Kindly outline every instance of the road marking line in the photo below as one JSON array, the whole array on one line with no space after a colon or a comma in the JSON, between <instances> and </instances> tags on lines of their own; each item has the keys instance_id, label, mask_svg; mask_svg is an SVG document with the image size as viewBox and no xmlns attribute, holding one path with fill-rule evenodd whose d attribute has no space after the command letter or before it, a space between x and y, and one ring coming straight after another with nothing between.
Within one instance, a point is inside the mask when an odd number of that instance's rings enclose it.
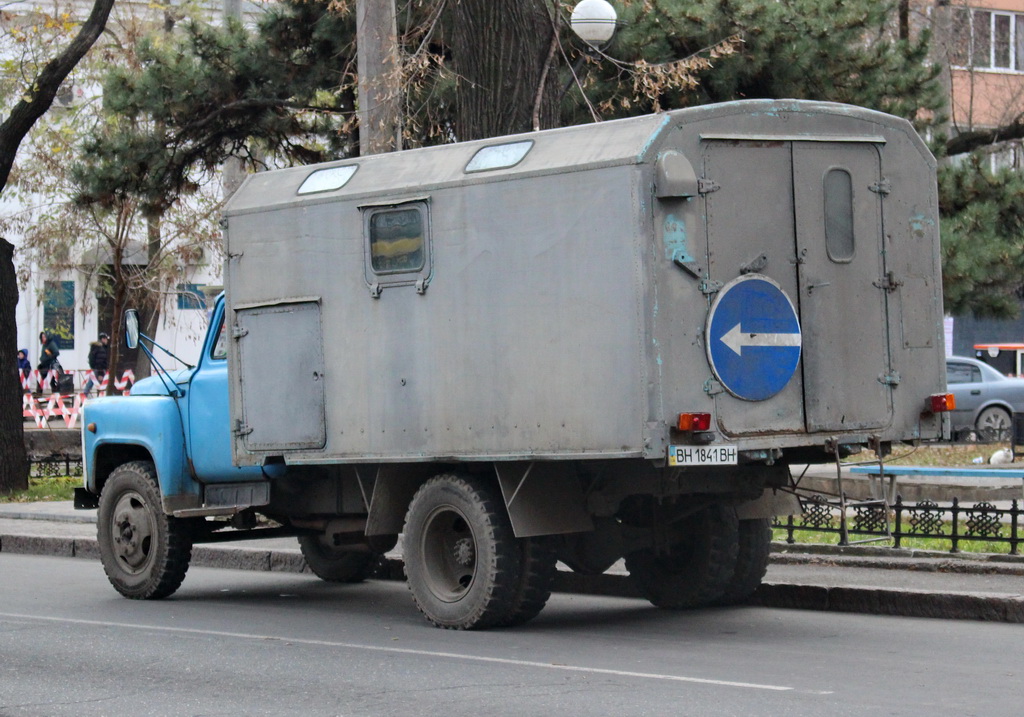
<instances>
[{"instance_id":1,"label":"road marking line","mask_svg":"<svg viewBox=\"0 0 1024 717\"><path fill-rule=\"evenodd\" d=\"M648 673L492 657L407 648L380 646L321 640L188 628L160 626L7 613L0 613L0 618L18 619L104 627L111 627L182 634L189 634L261 641L272 640L297 644L451 659L592 674L703 684L717 686L776 691L794 691L794 687L712 679L654 673Z\"/></svg>"}]
</instances>

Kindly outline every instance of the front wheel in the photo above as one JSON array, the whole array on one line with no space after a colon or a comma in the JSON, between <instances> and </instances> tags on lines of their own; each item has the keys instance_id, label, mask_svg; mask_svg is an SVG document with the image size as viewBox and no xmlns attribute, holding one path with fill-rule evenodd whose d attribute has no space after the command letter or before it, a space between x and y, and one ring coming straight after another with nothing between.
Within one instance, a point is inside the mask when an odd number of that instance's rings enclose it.
<instances>
[{"instance_id":1,"label":"front wheel","mask_svg":"<svg viewBox=\"0 0 1024 717\"><path fill-rule=\"evenodd\" d=\"M189 567L193 537L192 522L164 514L154 464L148 461L136 461L121 465L112 472L101 492L98 514L98 543L102 564L110 582L119 593L131 599L159 599L173 594L180 586Z\"/></svg>"},{"instance_id":2,"label":"front wheel","mask_svg":"<svg viewBox=\"0 0 1024 717\"><path fill-rule=\"evenodd\" d=\"M298 537L301 552L311 571L321 579L329 582L352 583L361 582L370 576L377 561L378 556L374 553L341 550L329 543L323 536L312 535Z\"/></svg>"},{"instance_id":3,"label":"front wheel","mask_svg":"<svg viewBox=\"0 0 1024 717\"><path fill-rule=\"evenodd\" d=\"M520 574L522 557L508 518L494 486L474 477L446 474L432 478L420 487L410 503L405 523L405 552L408 583L414 602L426 618L436 626L451 629L478 629L502 624L511 619L520 599Z\"/></svg>"}]
</instances>

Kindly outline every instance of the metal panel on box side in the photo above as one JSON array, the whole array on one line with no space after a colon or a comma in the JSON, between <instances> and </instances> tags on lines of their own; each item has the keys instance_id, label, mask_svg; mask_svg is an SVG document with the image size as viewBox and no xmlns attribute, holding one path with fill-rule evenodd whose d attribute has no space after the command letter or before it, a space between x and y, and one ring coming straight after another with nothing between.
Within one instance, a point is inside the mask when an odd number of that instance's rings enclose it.
<instances>
[{"instance_id":1,"label":"metal panel on box side","mask_svg":"<svg viewBox=\"0 0 1024 717\"><path fill-rule=\"evenodd\" d=\"M310 301L261 307L236 309L234 335L238 343L242 411L241 422L233 428L249 451L281 451L324 447L326 439L324 412L325 376L321 346L322 334L319 303Z\"/></svg>"}]
</instances>

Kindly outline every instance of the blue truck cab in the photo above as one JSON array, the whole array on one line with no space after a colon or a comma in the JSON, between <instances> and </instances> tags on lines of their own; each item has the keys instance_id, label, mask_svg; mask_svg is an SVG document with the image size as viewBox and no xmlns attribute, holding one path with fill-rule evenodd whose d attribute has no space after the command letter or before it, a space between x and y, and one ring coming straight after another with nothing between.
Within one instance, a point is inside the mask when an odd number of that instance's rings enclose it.
<instances>
[{"instance_id":1,"label":"blue truck cab","mask_svg":"<svg viewBox=\"0 0 1024 717\"><path fill-rule=\"evenodd\" d=\"M148 461L152 463L159 486L163 511L170 516L231 515L243 509L246 495L265 503L268 492L267 477L259 467L236 467L232 465L228 413L227 357L224 328L225 305L223 295L217 300L198 364L194 367L140 380L133 388L130 396L114 397L86 403L83 415L83 457L86 492L98 497L114 469L129 461Z\"/></svg>"}]
</instances>

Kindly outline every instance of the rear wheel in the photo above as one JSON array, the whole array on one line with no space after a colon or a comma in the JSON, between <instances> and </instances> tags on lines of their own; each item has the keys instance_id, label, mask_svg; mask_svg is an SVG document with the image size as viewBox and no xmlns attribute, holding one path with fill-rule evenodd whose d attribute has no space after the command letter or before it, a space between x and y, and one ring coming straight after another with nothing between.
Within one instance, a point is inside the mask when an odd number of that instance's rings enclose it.
<instances>
[{"instance_id":1,"label":"rear wheel","mask_svg":"<svg viewBox=\"0 0 1024 717\"><path fill-rule=\"evenodd\" d=\"M299 536L298 541L303 556L311 571L320 578L329 582L354 583L361 582L370 576L377 562L378 555L368 552L344 551L333 545L323 536Z\"/></svg>"},{"instance_id":2,"label":"rear wheel","mask_svg":"<svg viewBox=\"0 0 1024 717\"><path fill-rule=\"evenodd\" d=\"M750 598L760 585L768 565L772 532L770 519L739 520L738 529L738 551L735 571L720 601L724 604L735 604L744 602Z\"/></svg>"},{"instance_id":3,"label":"rear wheel","mask_svg":"<svg viewBox=\"0 0 1024 717\"><path fill-rule=\"evenodd\" d=\"M1011 416L1005 409L993 406L985 409L980 413L976 422L977 435L986 442L997 442L1009 440L1011 427Z\"/></svg>"},{"instance_id":4,"label":"rear wheel","mask_svg":"<svg viewBox=\"0 0 1024 717\"><path fill-rule=\"evenodd\" d=\"M121 465L112 472L101 492L98 514L98 542L102 564L110 582L119 593L132 599L159 599L173 594L180 586L188 569L191 556L194 521L177 519L164 513L154 463L147 461L136 461Z\"/></svg>"},{"instance_id":5,"label":"rear wheel","mask_svg":"<svg viewBox=\"0 0 1024 717\"><path fill-rule=\"evenodd\" d=\"M405 552L408 583L415 604L429 621L439 627L454 629L478 629L502 624L513 614L519 595L522 556L507 515L494 487L476 478L458 475L446 474L431 479L421 486L410 503L405 524Z\"/></svg>"},{"instance_id":6,"label":"rear wheel","mask_svg":"<svg viewBox=\"0 0 1024 717\"><path fill-rule=\"evenodd\" d=\"M520 580L509 617L502 621L501 625L512 626L524 624L538 615L542 610L549 598L556 573L557 556L553 540L546 536L518 539L521 557L520 568Z\"/></svg>"},{"instance_id":7,"label":"rear wheel","mask_svg":"<svg viewBox=\"0 0 1024 717\"><path fill-rule=\"evenodd\" d=\"M718 505L711 505L683 519L677 527L677 542L662 551L645 548L626 555L626 567L638 591L655 606L672 609L692 608L711 604L723 596L735 573L738 551L738 521L734 509Z\"/></svg>"}]
</instances>

